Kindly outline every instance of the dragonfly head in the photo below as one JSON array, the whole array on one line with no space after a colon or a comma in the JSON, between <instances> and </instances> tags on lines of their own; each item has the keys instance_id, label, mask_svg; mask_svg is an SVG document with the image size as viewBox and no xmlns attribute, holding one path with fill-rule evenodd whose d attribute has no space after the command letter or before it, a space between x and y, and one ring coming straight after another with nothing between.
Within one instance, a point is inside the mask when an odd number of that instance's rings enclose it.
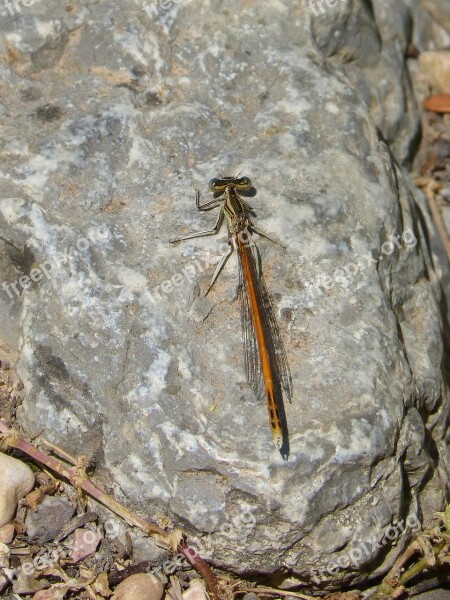
<instances>
[{"instance_id":1,"label":"dragonfly head","mask_svg":"<svg viewBox=\"0 0 450 600\"><path fill-rule=\"evenodd\" d=\"M246 191L252 189L252 184L251 180L247 177L224 177L219 179L215 178L209 181L209 190L213 192L223 192L229 186L241 191Z\"/></svg>"}]
</instances>

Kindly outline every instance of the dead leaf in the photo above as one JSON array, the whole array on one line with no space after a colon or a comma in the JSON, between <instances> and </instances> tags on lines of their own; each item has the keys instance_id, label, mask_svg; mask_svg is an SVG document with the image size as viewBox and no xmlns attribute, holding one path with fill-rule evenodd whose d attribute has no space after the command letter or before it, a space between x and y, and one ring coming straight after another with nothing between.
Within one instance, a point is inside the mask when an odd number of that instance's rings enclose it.
<instances>
[{"instance_id":1,"label":"dead leaf","mask_svg":"<svg viewBox=\"0 0 450 600\"><path fill-rule=\"evenodd\" d=\"M58 588L54 587L48 589L39 591L32 596L31 600L61 600L66 596L67 589L63 588Z\"/></svg>"},{"instance_id":2,"label":"dead leaf","mask_svg":"<svg viewBox=\"0 0 450 600\"><path fill-rule=\"evenodd\" d=\"M108 580L108 576L106 572L101 572L97 577L95 581L93 582L92 587L94 591L104 597L108 597L114 593L110 590Z\"/></svg>"},{"instance_id":3,"label":"dead leaf","mask_svg":"<svg viewBox=\"0 0 450 600\"><path fill-rule=\"evenodd\" d=\"M169 547L172 550L173 554L177 554L179 546L183 539L184 535L182 529L175 529L166 535L163 539L164 545Z\"/></svg>"},{"instance_id":4,"label":"dead leaf","mask_svg":"<svg viewBox=\"0 0 450 600\"><path fill-rule=\"evenodd\" d=\"M183 600L182 590L181 588L181 584L178 578L174 576L170 576L170 587L167 591L167 594L171 594L170 595L173 599L174 600Z\"/></svg>"},{"instance_id":5,"label":"dead leaf","mask_svg":"<svg viewBox=\"0 0 450 600\"><path fill-rule=\"evenodd\" d=\"M98 519L98 515L93 512L88 512L80 515L75 516L72 520L63 527L61 531L56 537L54 541L56 543L61 541L68 536L77 529L83 527L86 523L95 521Z\"/></svg>"},{"instance_id":6,"label":"dead leaf","mask_svg":"<svg viewBox=\"0 0 450 600\"><path fill-rule=\"evenodd\" d=\"M5 569L3 568L8 568L10 565L10 555L11 553L9 548L8 545L4 544L5 543L0 543L0 568Z\"/></svg>"},{"instance_id":7,"label":"dead leaf","mask_svg":"<svg viewBox=\"0 0 450 600\"><path fill-rule=\"evenodd\" d=\"M31 510L35 510L42 500L43 496L42 490L39 488L34 490L25 497L22 503L25 506L31 509Z\"/></svg>"},{"instance_id":8,"label":"dead leaf","mask_svg":"<svg viewBox=\"0 0 450 600\"><path fill-rule=\"evenodd\" d=\"M450 113L450 94L432 95L425 99L424 104L425 109L433 112L442 113Z\"/></svg>"}]
</instances>

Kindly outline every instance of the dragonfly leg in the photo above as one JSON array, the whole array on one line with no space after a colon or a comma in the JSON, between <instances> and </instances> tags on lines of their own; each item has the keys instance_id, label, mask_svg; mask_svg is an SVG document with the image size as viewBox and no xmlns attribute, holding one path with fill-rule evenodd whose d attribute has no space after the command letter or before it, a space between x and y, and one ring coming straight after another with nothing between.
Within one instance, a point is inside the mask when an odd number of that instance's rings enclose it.
<instances>
[{"instance_id":1,"label":"dragonfly leg","mask_svg":"<svg viewBox=\"0 0 450 600\"><path fill-rule=\"evenodd\" d=\"M224 212L223 205L219 212L217 220L215 225L212 230L203 231L191 234L187 236L178 239L170 240L171 244L181 241L200 237L217 234L221 226L223 220Z\"/></svg>"},{"instance_id":2,"label":"dragonfly leg","mask_svg":"<svg viewBox=\"0 0 450 600\"><path fill-rule=\"evenodd\" d=\"M286 249L286 246L266 233L257 228L252 224L251 226L251 230L255 232L261 236L264 237L269 240L278 245L279 245L285 249Z\"/></svg>"},{"instance_id":3,"label":"dragonfly leg","mask_svg":"<svg viewBox=\"0 0 450 600\"><path fill-rule=\"evenodd\" d=\"M216 268L209 286L204 296L208 295L208 294L218 277L224 265L231 254L232 254L233 250L233 246L231 242L229 242L229 244L228 248L221 258Z\"/></svg>"},{"instance_id":4,"label":"dragonfly leg","mask_svg":"<svg viewBox=\"0 0 450 600\"><path fill-rule=\"evenodd\" d=\"M223 202L222 198L215 198L212 200L202 205L200 205L200 193L197 189L196 196L196 205L197 209L201 211L205 211L210 210L217 207L218 206Z\"/></svg>"}]
</instances>

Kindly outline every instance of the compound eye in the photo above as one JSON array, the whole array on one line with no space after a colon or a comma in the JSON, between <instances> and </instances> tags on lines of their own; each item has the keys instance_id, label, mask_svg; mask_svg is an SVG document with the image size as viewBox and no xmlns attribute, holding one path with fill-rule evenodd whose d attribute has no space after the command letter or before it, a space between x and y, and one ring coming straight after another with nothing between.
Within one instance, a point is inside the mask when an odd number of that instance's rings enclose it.
<instances>
[{"instance_id":1,"label":"compound eye","mask_svg":"<svg viewBox=\"0 0 450 600\"><path fill-rule=\"evenodd\" d=\"M225 189L226 185L222 180L216 178L212 178L209 182L208 186L210 191L221 191Z\"/></svg>"},{"instance_id":2,"label":"compound eye","mask_svg":"<svg viewBox=\"0 0 450 600\"><path fill-rule=\"evenodd\" d=\"M247 190L251 189L252 185L250 178L246 177L242 177L237 180L235 184L238 189L243 190Z\"/></svg>"}]
</instances>

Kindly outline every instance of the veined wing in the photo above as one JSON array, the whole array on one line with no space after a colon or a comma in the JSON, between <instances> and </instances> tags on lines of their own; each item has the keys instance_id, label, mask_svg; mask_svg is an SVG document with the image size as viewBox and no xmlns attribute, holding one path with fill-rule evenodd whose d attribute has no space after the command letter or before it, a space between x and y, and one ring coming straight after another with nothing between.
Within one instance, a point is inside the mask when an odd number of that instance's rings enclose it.
<instances>
[{"instance_id":1,"label":"veined wing","mask_svg":"<svg viewBox=\"0 0 450 600\"><path fill-rule=\"evenodd\" d=\"M247 380L256 397L261 400L265 398L265 391L262 376L261 365L255 333L252 321L249 303L244 281L242 268L239 260L239 286L238 291L240 303L240 312L242 337L244 352L244 362Z\"/></svg>"},{"instance_id":2,"label":"veined wing","mask_svg":"<svg viewBox=\"0 0 450 600\"><path fill-rule=\"evenodd\" d=\"M287 399L292 401L292 379L280 331L273 304L262 273L259 252L250 234L247 235L249 241L246 245L247 252L250 253L250 262L258 283L259 306L266 340L271 360ZM256 396L260 399L264 399L264 388L259 353L243 276L241 261L239 259L239 295L241 311L241 324L244 352L244 361L247 379Z\"/></svg>"},{"instance_id":3,"label":"veined wing","mask_svg":"<svg viewBox=\"0 0 450 600\"><path fill-rule=\"evenodd\" d=\"M291 393L291 385L290 376L282 345L277 349L276 342L281 343L281 338L269 296L262 277L258 252L249 233L247 241L243 242L238 235L234 238L237 248L240 266L240 289L245 363L249 382L253 388L257 397L261 397L263 389L265 394L273 440L284 456L287 457L287 426L284 412L282 388L290 399Z\"/></svg>"}]
</instances>

